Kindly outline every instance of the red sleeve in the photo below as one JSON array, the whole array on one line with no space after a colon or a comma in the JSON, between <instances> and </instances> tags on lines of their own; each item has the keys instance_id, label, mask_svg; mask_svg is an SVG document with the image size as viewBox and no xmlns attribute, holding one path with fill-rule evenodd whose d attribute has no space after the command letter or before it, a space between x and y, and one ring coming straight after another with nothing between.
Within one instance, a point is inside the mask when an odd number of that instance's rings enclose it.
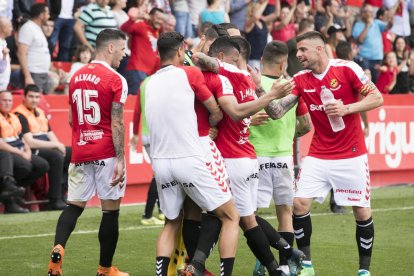
<instances>
[{"instance_id":1,"label":"red sleeve","mask_svg":"<svg viewBox=\"0 0 414 276\"><path fill-rule=\"evenodd\" d=\"M212 96L213 96L212 92L209 90L206 84L204 77L202 73L198 68L190 66L182 66L181 68L185 70L189 83L193 90L198 101L203 102Z\"/></svg>"},{"instance_id":2,"label":"red sleeve","mask_svg":"<svg viewBox=\"0 0 414 276\"><path fill-rule=\"evenodd\" d=\"M295 85L295 86L292 91L291 94L292 94L300 98L300 93L301 95L300 90L301 90L300 85L299 87L300 82L298 78L299 77L295 77L293 78Z\"/></svg>"},{"instance_id":3,"label":"red sleeve","mask_svg":"<svg viewBox=\"0 0 414 276\"><path fill-rule=\"evenodd\" d=\"M308 113L308 109L302 97L299 97L298 104L296 110L296 116L302 116Z\"/></svg>"},{"instance_id":4,"label":"red sleeve","mask_svg":"<svg viewBox=\"0 0 414 276\"><path fill-rule=\"evenodd\" d=\"M130 19L120 26L120 30L128 34L132 34L145 31L147 29L144 27L145 21L135 22L132 20Z\"/></svg>"}]
</instances>

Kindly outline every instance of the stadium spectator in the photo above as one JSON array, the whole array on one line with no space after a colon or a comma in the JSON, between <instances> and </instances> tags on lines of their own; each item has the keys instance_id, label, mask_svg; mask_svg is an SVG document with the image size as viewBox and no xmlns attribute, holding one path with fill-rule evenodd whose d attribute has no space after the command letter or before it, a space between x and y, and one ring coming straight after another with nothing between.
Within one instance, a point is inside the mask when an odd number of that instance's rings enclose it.
<instances>
[{"instance_id":1,"label":"stadium spectator","mask_svg":"<svg viewBox=\"0 0 414 276\"><path fill-rule=\"evenodd\" d=\"M267 5L267 0L262 2L251 2L248 7L247 17L245 25L244 30L246 34L246 38L250 44L252 49L249 59L249 65L253 68L261 69L260 59L267 42L268 38L268 31L267 24L270 22L263 21L262 16L263 12Z\"/></svg>"},{"instance_id":2,"label":"stadium spectator","mask_svg":"<svg viewBox=\"0 0 414 276\"><path fill-rule=\"evenodd\" d=\"M390 92L390 94L407 94L409 91L409 70L411 66L410 54L410 50L408 47L404 38L399 36L394 40L393 49L396 55L398 66L398 71L396 83L394 87Z\"/></svg>"},{"instance_id":3,"label":"stadium spectator","mask_svg":"<svg viewBox=\"0 0 414 276\"><path fill-rule=\"evenodd\" d=\"M395 52L390 51L392 52L389 52L384 55L384 59L381 66L379 68L379 73L378 78L376 82L376 85L379 91L383 94L389 94L395 86L396 85L398 70L397 58Z\"/></svg>"},{"instance_id":4,"label":"stadium spectator","mask_svg":"<svg viewBox=\"0 0 414 276\"><path fill-rule=\"evenodd\" d=\"M170 32L175 31L176 27L176 19L174 15L170 14L165 14L164 17L164 21L162 27L162 32Z\"/></svg>"},{"instance_id":5,"label":"stadium spectator","mask_svg":"<svg viewBox=\"0 0 414 276\"><path fill-rule=\"evenodd\" d=\"M18 117L22 126L23 138L31 149L33 154L41 157L47 161L49 165L48 175L49 185L48 196L49 200L48 207L49 210L62 210L66 205L63 199L67 186L68 170L71 154L71 148L66 146L59 141L50 126L49 121L44 112L38 105L40 101L41 93L40 89L35 85L27 85L24 90L24 95L21 104L16 107L13 111Z\"/></svg>"},{"instance_id":6,"label":"stadium spectator","mask_svg":"<svg viewBox=\"0 0 414 276\"><path fill-rule=\"evenodd\" d=\"M189 38L193 37L192 26L191 27L190 14L188 0L175 0L172 4L172 10L177 22L175 30L180 33L186 38Z\"/></svg>"},{"instance_id":7,"label":"stadium spectator","mask_svg":"<svg viewBox=\"0 0 414 276\"><path fill-rule=\"evenodd\" d=\"M72 63L70 70L67 77L67 83L69 83L71 78L74 74L77 71L82 67L90 62L93 54L90 48L85 45L79 45L77 49L76 50L74 58L75 58L75 62Z\"/></svg>"},{"instance_id":8,"label":"stadium spectator","mask_svg":"<svg viewBox=\"0 0 414 276\"><path fill-rule=\"evenodd\" d=\"M341 6L339 0L324 0L323 3L324 12L318 12L315 16L315 30L320 32L327 36L327 32L328 28L334 24L336 24L348 30L348 33L344 34L348 37L350 35L351 25L347 19L347 15L340 11Z\"/></svg>"},{"instance_id":9,"label":"stadium spectator","mask_svg":"<svg viewBox=\"0 0 414 276\"><path fill-rule=\"evenodd\" d=\"M323 86L336 89L335 96L338 100L324 106L324 110L315 110L310 112L315 131L308 155L303 161L301 171L296 182L293 216L293 223L297 246L306 254L302 274L311 275L315 274L311 259L310 245L312 230L310 211L313 199L322 203L332 187L334 189L335 199L340 206L352 206L356 222L356 238L359 256L359 265L358 276L370 275L369 271L374 239L374 226L371 214L370 203L371 196L368 169L367 151L359 117L359 112L370 110L382 105L383 100L381 94L359 66L352 62L339 60L329 59L326 53L324 36L318 32L308 32L298 37L298 58L306 71L294 77L295 87L291 94L276 102L268 109L268 114L274 119L280 118L302 98L308 106L322 104L319 94ZM333 132L327 116L339 116L343 118L345 128L339 132ZM359 101L360 94L364 98ZM340 80L337 76L344 76ZM326 167L330 168L328 174Z\"/></svg>"},{"instance_id":10,"label":"stadium spectator","mask_svg":"<svg viewBox=\"0 0 414 276\"><path fill-rule=\"evenodd\" d=\"M213 24L228 23L231 21L230 20L227 13L221 9L222 1L223 0L207 0L207 4L208 4L207 8L205 9L200 13L198 26L200 26L204 23L206 22L210 22Z\"/></svg>"},{"instance_id":11,"label":"stadium spectator","mask_svg":"<svg viewBox=\"0 0 414 276\"><path fill-rule=\"evenodd\" d=\"M269 208L272 198L275 204L278 223L278 232L293 248L294 238L292 219L292 212L294 189L293 190L294 178L293 145L294 138L303 136L311 130L311 123L307 107L302 100L300 103L286 114L282 119L269 121L269 117L264 111L257 113L252 117L252 121L250 129L250 140L255 149L259 164L259 182L257 196L257 208ZM278 79L284 78L285 71L287 67L288 49L286 44L280 41L272 41L266 45L261 61L263 66L261 78L261 84L266 92L270 91L274 82ZM287 260L281 250L279 252L280 268L286 275L290 275Z\"/></svg>"},{"instance_id":12,"label":"stadium spectator","mask_svg":"<svg viewBox=\"0 0 414 276\"><path fill-rule=\"evenodd\" d=\"M58 50L57 61L71 61L70 53L74 31L73 29L75 21L74 14L79 6L82 0L56 0L50 2L51 17L54 21L54 28L52 33L50 39L52 46L53 51L58 44Z\"/></svg>"},{"instance_id":13,"label":"stadium spectator","mask_svg":"<svg viewBox=\"0 0 414 276\"><path fill-rule=\"evenodd\" d=\"M74 31L81 44L86 45L94 52L95 43L97 35L104 29L117 29L117 24L113 14L108 4L110 0L97 0L93 3L90 3L85 7L76 21L74 27Z\"/></svg>"},{"instance_id":14,"label":"stadium spectator","mask_svg":"<svg viewBox=\"0 0 414 276\"><path fill-rule=\"evenodd\" d=\"M18 56L25 85L35 84L40 88L43 93L47 93L49 90L49 79L48 74L51 63L51 56L49 51L47 39L42 30L41 26L46 24L49 18L49 9L47 5L43 3L36 3L31 8L31 20L27 21L20 29L18 35Z\"/></svg>"},{"instance_id":15,"label":"stadium spectator","mask_svg":"<svg viewBox=\"0 0 414 276\"><path fill-rule=\"evenodd\" d=\"M293 0L292 2L292 6L291 7L284 5L286 6L281 7L280 15L278 19L273 24L271 33L273 40L279 40L285 42L295 37L295 33L296 33L293 17L296 6L297 1Z\"/></svg>"},{"instance_id":16,"label":"stadium spectator","mask_svg":"<svg viewBox=\"0 0 414 276\"><path fill-rule=\"evenodd\" d=\"M381 7L383 8L378 9L377 13L376 14L376 19L377 19L389 24L384 32L381 33L382 37L383 47L383 52L386 53L393 50L393 42L395 39L396 35L390 31L390 25L391 27L392 23L390 20L390 12L388 9Z\"/></svg>"},{"instance_id":17,"label":"stadium spectator","mask_svg":"<svg viewBox=\"0 0 414 276\"><path fill-rule=\"evenodd\" d=\"M13 169L13 174L19 186L30 186L39 178L45 174L50 169L47 161L40 157L32 154L31 149L21 136L26 133L22 132L22 127L18 118L15 114L11 112L13 103L13 97L11 92L7 91L1 91L0 96L0 150L8 152L12 155L13 161L12 167ZM28 212L28 210L20 208L15 200L10 198L7 202L4 202L6 206L6 211L15 212Z\"/></svg>"},{"instance_id":18,"label":"stadium spectator","mask_svg":"<svg viewBox=\"0 0 414 276\"><path fill-rule=\"evenodd\" d=\"M16 1L12 0L4 0L6 1L2 1L2 3L0 7L0 17L4 17L8 19L10 21L12 20L13 16L14 2Z\"/></svg>"},{"instance_id":19,"label":"stadium spectator","mask_svg":"<svg viewBox=\"0 0 414 276\"><path fill-rule=\"evenodd\" d=\"M392 11L391 13L393 17L393 23L390 31L398 36L407 37L411 36L410 16L410 12L414 12L414 5L413 1L403 0L383 0L383 6L388 9Z\"/></svg>"},{"instance_id":20,"label":"stadium spectator","mask_svg":"<svg viewBox=\"0 0 414 276\"><path fill-rule=\"evenodd\" d=\"M344 28L339 25L333 24L335 25L330 26L327 31L328 37L326 46L327 54L329 58L335 58L337 57L336 52L336 47L340 41L346 41L346 39L344 33L346 30L346 28Z\"/></svg>"},{"instance_id":21,"label":"stadium spectator","mask_svg":"<svg viewBox=\"0 0 414 276\"><path fill-rule=\"evenodd\" d=\"M11 70L10 57L9 53L10 51L8 47L7 48L7 43L5 39L11 35L13 28L10 20L5 17L0 16L0 90L6 90L8 86L10 79Z\"/></svg>"},{"instance_id":22,"label":"stadium spectator","mask_svg":"<svg viewBox=\"0 0 414 276\"><path fill-rule=\"evenodd\" d=\"M130 19L120 27L122 31L126 33L130 36L131 56L127 67L128 71L127 73L128 89L130 94L135 95L138 93L139 86L142 81L157 70L159 65L159 60L157 56L157 42L162 24L164 23L164 12L158 8L154 8L150 11L148 20L137 20L137 15L130 14Z\"/></svg>"},{"instance_id":23,"label":"stadium spectator","mask_svg":"<svg viewBox=\"0 0 414 276\"><path fill-rule=\"evenodd\" d=\"M119 233L118 221L121 198L124 197L126 183L124 145L123 105L127 97L127 87L125 79L115 71L124 55L126 38L120 30L106 29L99 33L96 39L96 57L90 66L85 66L76 72L70 83L69 95L69 122L72 128L72 145L73 151L71 163L69 169L69 181L68 204L61 214L57 224L54 245L48 267L48 275L62 275L62 265L66 243L75 227L78 217L82 214L87 202L97 193L100 199L102 208L102 218L98 234L100 245L100 255L97 275L102 276L114 275L121 276L128 276L128 273L120 272L112 263L113 258L117 245ZM93 81L84 76L90 76ZM90 103L90 109L85 105Z\"/></svg>"},{"instance_id":24,"label":"stadium spectator","mask_svg":"<svg viewBox=\"0 0 414 276\"><path fill-rule=\"evenodd\" d=\"M384 55L383 50L382 34L386 29L387 24L373 17L373 10L372 6L365 4L361 12L361 20L356 22L353 27L352 33L352 37L356 40L359 46L359 56L362 62L361 67L364 69L369 69L372 75L372 80L375 84L377 79L378 73L377 68L381 63Z\"/></svg>"},{"instance_id":25,"label":"stadium spectator","mask_svg":"<svg viewBox=\"0 0 414 276\"><path fill-rule=\"evenodd\" d=\"M253 1L251 0L241 0L243 1L237 0L230 0L230 5L229 16L230 22L232 22L238 29L243 30L244 30L246 22L248 5Z\"/></svg>"},{"instance_id":26,"label":"stadium spectator","mask_svg":"<svg viewBox=\"0 0 414 276\"><path fill-rule=\"evenodd\" d=\"M27 213L28 210L18 205L16 201L19 201L24 194L26 190L22 187L16 186L16 179L14 178L13 165L13 158L10 152L2 150L4 143L2 140L0 143L0 202L6 205L5 209L6 213ZM22 174L17 176L18 177L23 178L29 171L22 171L17 172Z\"/></svg>"},{"instance_id":27,"label":"stadium spectator","mask_svg":"<svg viewBox=\"0 0 414 276\"><path fill-rule=\"evenodd\" d=\"M112 0L108 3L112 10L112 12L117 23L117 27L119 28L123 24L129 19L128 15L124 10L126 7L127 1L125 0ZM129 47L129 37L127 37L126 48L126 52L125 50L126 55L121 62L121 63L117 70L122 76L126 77L127 67L131 53L131 51Z\"/></svg>"},{"instance_id":28,"label":"stadium spectator","mask_svg":"<svg viewBox=\"0 0 414 276\"><path fill-rule=\"evenodd\" d=\"M199 32L199 28L201 28L201 25L199 25L199 16L202 11L207 7L207 3L206 1L194 0L188 0L188 2L190 13L190 21L192 25L193 35L193 37L202 36Z\"/></svg>"}]
</instances>

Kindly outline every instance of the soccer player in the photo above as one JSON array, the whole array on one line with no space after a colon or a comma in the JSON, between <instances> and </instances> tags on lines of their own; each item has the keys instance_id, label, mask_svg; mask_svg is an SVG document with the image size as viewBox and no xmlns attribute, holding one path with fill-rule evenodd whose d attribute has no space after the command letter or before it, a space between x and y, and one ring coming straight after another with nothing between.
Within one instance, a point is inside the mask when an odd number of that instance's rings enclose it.
<instances>
[{"instance_id":1,"label":"soccer player","mask_svg":"<svg viewBox=\"0 0 414 276\"><path fill-rule=\"evenodd\" d=\"M69 173L68 205L63 211L58 220L54 245L48 269L48 275L62 275L62 266L65 245L76 225L78 217L82 214L87 202L97 193L102 205L102 218L98 235L100 246L100 255L99 266L97 276L128 276L128 273L120 272L116 267L112 266L112 261L118 241L118 222L120 203L125 191L126 176L125 171L123 107L127 97L127 84L124 78L114 70L120 63L125 54L126 38L120 30L105 29L98 34L96 41L96 57L94 61L78 70L71 79L69 86L69 122L72 127L72 146L73 150Z\"/></svg>"},{"instance_id":2,"label":"soccer player","mask_svg":"<svg viewBox=\"0 0 414 276\"><path fill-rule=\"evenodd\" d=\"M291 94L272 104L267 107L268 114L274 119L280 118L297 103L301 96L308 107L315 130L308 155L304 160L296 184L293 214L293 224L297 245L306 255L302 272L305 275L314 275L314 269L311 262L310 240L312 229L310 211L313 199L322 203L332 187L334 191L335 199L339 205L352 206L356 223L356 238L359 256L359 267L358 276L370 275L369 270L374 239L374 226L371 214L370 203L370 183L367 153L359 115L363 111L367 111L381 106L383 101L381 94L359 66L350 61L329 59L325 51L325 39L321 33L313 31L297 36L297 57L305 69L294 76L295 87ZM341 116L345 124L345 129L334 133L327 116ZM334 95L336 101L323 106L320 96L322 86L328 87ZM359 100L361 94L364 98Z\"/></svg>"},{"instance_id":3,"label":"soccer player","mask_svg":"<svg viewBox=\"0 0 414 276\"><path fill-rule=\"evenodd\" d=\"M299 137L308 133L311 129L310 117L305 103L301 100L298 105L289 111L285 116L278 120L269 121L269 116L263 112L258 113L252 117L252 122L250 140L253 145L258 158L259 166L259 180L257 206L259 208L269 208L272 197L275 203L278 224L278 231L283 238L293 247L294 238L292 222L293 191L294 177L293 150L292 144L294 137ZM287 68L288 48L284 42L278 41L272 41L267 44L262 55L262 70L261 83L265 91L268 92L276 80L282 78ZM287 275L289 274L288 262L280 250L279 252L280 269ZM261 265L257 265L256 267L257 271Z\"/></svg>"},{"instance_id":4,"label":"soccer player","mask_svg":"<svg viewBox=\"0 0 414 276\"><path fill-rule=\"evenodd\" d=\"M213 96L206 86L202 73L196 67L182 66L184 59L184 37L176 32L163 33L157 41L162 68L153 75L147 83L145 99L145 112L150 135L151 147L151 153L160 201L160 206L166 218L165 225L158 238L157 244L156 275L167 275L167 270L174 245L174 240L181 223L181 210L185 196L189 196L201 208L214 213L222 221L222 228L220 244L221 267L224 275L231 275L235 256L238 238L238 226L239 216L226 183L215 180L201 144L197 129L197 120L194 108L194 102L196 98L204 104L209 112L209 125L214 126L222 119L222 114ZM198 263L191 275L203 275L202 268L204 263Z\"/></svg>"},{"instance_id":5,"label":"soccer player","mask_svg":"<svg viewBox=\"0 0 414 276\"><path fill-rule=\"evenodd\" d=\"M232 192L241 216L240 226L244 232L248 245L257 258L265 265L271 275L281 275L278 265L270 249L270 245L282 250L287 258L296 258L299 252L295 252L281 237L267 221L255 215L257 195L258 175L258 165L253 146L249 143L249 132L250 116L269 104L269 95L273 99L281 97L292 90L292 84L288 82L284 83L276 82L265 98L255 99L255 89L261 90L260 84L253 83L253 79L247 71L247 61L250 51L250 44L241 37L220 37L210 47L209 55L218 58L219 62L207 58L202 55L193 55L197 63L201 63L206 67L228 78L233 87L233 92L217 96L221 108L225 111L223 120L219 123L216 143L224 158L227 170L229 174Z\"/></svg>"}]
</instances>

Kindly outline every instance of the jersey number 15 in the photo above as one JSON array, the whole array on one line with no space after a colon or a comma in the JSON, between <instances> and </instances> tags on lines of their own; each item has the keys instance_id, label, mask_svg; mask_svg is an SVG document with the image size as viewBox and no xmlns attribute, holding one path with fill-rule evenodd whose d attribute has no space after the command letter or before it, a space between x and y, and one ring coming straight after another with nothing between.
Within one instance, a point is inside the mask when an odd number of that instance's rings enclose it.
<instances>
[{"instance_id":1,"label":"jersey number 15","mask_svg":"<svg viewBox=\"0 0 414 276\"><path fill-rule=\"evenodd\" d=\"M97 102L93 101L93 98L98 98L98 91L94 90L88 90L76 89L72 95L72 100L76 105L79 125L85 124L85 119L88 124L95 125L99 124L101 117L100 112L100 108ZM92 114L84 114L84 111L92 111Z\"/></svg>"}]
</instances>

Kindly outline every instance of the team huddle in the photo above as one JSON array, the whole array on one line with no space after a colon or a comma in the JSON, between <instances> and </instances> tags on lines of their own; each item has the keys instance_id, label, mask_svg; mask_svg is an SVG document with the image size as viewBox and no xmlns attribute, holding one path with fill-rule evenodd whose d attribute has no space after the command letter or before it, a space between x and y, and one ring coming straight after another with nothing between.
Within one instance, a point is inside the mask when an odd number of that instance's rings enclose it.
<instances>
[{"instance_id":1,"label":"team huddle","mask_svg":"<svg viewBox=\"0 0 414 276\"><path fill-rule=\"evenodd\" d=\"M176 32L168 32L161 35L157 43L162 68L142 82L140 100L144 103L141 112L148 128L148 144L159 197L160 207L166 219L157 241L155 275L170 276L169 268L178 238L182 236L188 258L185 265L177 269L177 275L204 275L206 260L217 242L220 256L220 272L222 276L232 275L237 248L239 226L243 232L248 246L257 259L255 270L258 276L266 270L269 275L316 275L311 260L310 240L312 231L310 211L313 198L321 203L333 187L335 199L341 206L352 206L356 221L356 234L359 257L358 275L370 275L369 270L374 239L374 227L370 207L370 190L367 154L359 114L382 105L382 96L359 66L350 61L331 59L326 55L324 37L318 32L309 32L297 37L297 56L304 69L289 80L284 79L289 51L285 43L278 41L269 42L263 51L261 73L247 65L251 50L250 45L237 29L227 26L215 25L204 32L200 44L189 52L185 50L184 36ZM97 276L130 274L118 270L112 263L118 239L118 220L120 203L125 191L126 178L124 148L123 105L127 96L126 80L113 69L118 67L125 51L125 37L120 31L106 29L99 34L96 41L97 52L96 59L76 72L70 84L69 97L73 152L69 173L68 204L58 220L54 245L48 269L48 275L61 275L65 245L88 201L96 192L101 200L103 214L99 232L100 258ZM315 130L309 153L295 182L292 144L295 137L300 137L311 130L311 119ZM273 199L279 221L277 230L266 220L256 214L257 209L269 207ZM326 104L321 104L321 87L329 88L335 99ZM340 131L334 131L330 123L341 116L346 127ZM87 81L80 76L96 75L100 81ZM279 250L278 261L273 254L271 248ZM293 248L295 237L298 249Z\"/></svg>"}]
</instances>

